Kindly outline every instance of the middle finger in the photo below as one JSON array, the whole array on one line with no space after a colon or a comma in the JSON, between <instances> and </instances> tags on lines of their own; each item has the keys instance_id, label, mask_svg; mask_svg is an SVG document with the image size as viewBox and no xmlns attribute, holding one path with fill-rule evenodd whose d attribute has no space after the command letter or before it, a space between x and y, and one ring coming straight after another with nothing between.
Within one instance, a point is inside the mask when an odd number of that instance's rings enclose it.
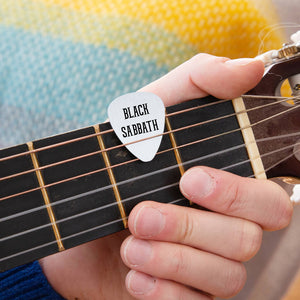
<instances>
[{"instance_id":1,"label":"middle finger","mask_svg":"<svg viewBox=\"0 0 300 300\"><path fill-rule=\"evenodd\" d=\"M239 261L244 261L248 260L254 256L260 247L262 236L262 230L260 226L250 221L238 218L200 210L192 208L179 207L179 206L154 202L142 202L134 208L129 217L129 228L132 234L137 238L178 243L186 245Z\"/></svg>"}]
</instances>

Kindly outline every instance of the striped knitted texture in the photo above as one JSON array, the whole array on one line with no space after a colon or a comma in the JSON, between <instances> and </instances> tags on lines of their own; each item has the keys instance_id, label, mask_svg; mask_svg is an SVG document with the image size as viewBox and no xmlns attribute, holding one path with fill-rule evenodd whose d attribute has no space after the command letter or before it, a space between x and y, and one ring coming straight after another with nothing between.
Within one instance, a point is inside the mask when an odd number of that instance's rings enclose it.
<instances>
[{"instance_id":1,"label":"striped knitted texture","mask_svg":"<svg viewBox=\"0 0 300 300\"><path fill-rule=\"evenodd\" d=\"M273 24L278 22L269 0L147 0L17 0L0 0L0 148L104 121L106 117L106 106L117 96L137 89L161 76L176 66L201 51L233 58L240 57L252 57L263 51L279 47L283 39L281 32L271 30Z\"/></svg>"}]
</instances>

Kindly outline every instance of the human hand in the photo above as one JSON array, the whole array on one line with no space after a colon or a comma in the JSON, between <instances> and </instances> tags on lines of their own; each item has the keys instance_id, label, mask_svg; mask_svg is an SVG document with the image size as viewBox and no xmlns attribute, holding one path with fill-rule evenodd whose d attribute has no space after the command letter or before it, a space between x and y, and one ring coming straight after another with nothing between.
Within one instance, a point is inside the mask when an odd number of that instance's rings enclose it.
<instances>
[{"instance_id":1,"label":"human hand","mask_svg":"<svg viewBox=\"0 0 300 300\"><path fill-rule=\"evenodd\" d=\"M289 222L292 212L292 207L286 193L278 186L271 181L243 178L226 172L204 167L196 167L187 171L181 179L180 186L182 193L193 202L214 212L185 208L172 205L153 202L144 202L135 207L129 216L129 227L132 235L126 239L121 248L121 253L124 263L133 270L127 275L126 284L130 293L138 299L211 299L207 294L224 298L233 296L240 291L246 280L245 268L241 262L247 261L255 255L260 247L263 229L268 230L276 230L285 227Z\"/></svg>"},{"instance_id":2,"label":"human hand","mask_svg":"<svg viewBox=\"0 0 300 300\"><path fill-rule=\"evenodd\" d=\"M151 202L144 202L135 207L129 218L129 228L132 234L122 245L121 254L124 262L131 270L126 279L126 285L129 292L138 299L208 299L213 296L226 297L231 297L240 291L246 280L245 268L241 262L247 261L255 255L260 247L263 229L268 230L276 230L282 228L288 224L292 213L292 207L288 198L284 191L272 182L244 178L224 172L205 167L196 167L187 171L181 180L180 187L186 198L203 207L207 208L213 212L204 211ZM215 95L221 98L232 98L239 95L245 85L245 77L241 76L236 83L235 73L230 77L232 86L219 91L218 87L227 85L226 79L215 78L212 82L210 76L206 77L206 82L203 81L203 68L195 70L190 64L178 67L177 73L171 73L164 78L165 85L161 80L151 84L142 90L153 91L164 99L179 102L185 97L195 98L199 90ZM208 73L217 72L221 65L215 64L209 65L210 61L216 58L201 55L193 59L207 64ZM181 72L185 72L187 80L176 82L176 76ZM233 69L240 70L251 66L239 66L235 65ZM250 63L245 60L239 60L232 63ZM180 94L185 90L189 90L191 94ZM259 67L258 64L252 63L252 67ZM228 70L223 70L223 74L227 74ZM226 63L221 66L226 68Z\"/></svg>"},{"instance_id":3,"label":"human hand","mask_svg":"<svg viewBox=\"0 0 300 300\"><path fill-rule=\"evenodd\" d=\"M200 169L209 171L209 178L213 178L212 191L207 192L209 185L202 186L197 182L201 176L193 174L194 169L186 172L181 182L181 188L186 197L201 205L219 213L206 212L191 208L186 208L149 202L142 203L135 208L129 218L129 226L133 235L124 242L121 251L122 258L131 270L125 282L131 296L126 292L124 281L128 268L124 266L119 255L119 248L124 238L128 235L126 231L97 240L43 259L41 265L51 285L64 297L70 299L132 299L132 296L140 299L208 299L199 289L212 295L230 296L240 289L245 279L244 270L240 262L250 258L259 248L261 236L261 228L270 229L277 229L286 225L290 218L292 209L285 193L273 183L246 179L223 172L207 168ZM263 71L262 63L257 61L236 60L226 63L227 59L201 54L180 66L165 76L142 89L159 95L168 106L185 100L202 97L208 94L221 98L233 98L252 88L261 78ZM130 249L134 241L143 241L152 247L152 254L148 262L140 265L130 263ZM155 216L140 219L147 207L154 208L154 211L160 211L165 218L165 227L158 233L151 232L151 224L156 221ZM141 293L142 281L154 284L152 291ZM142 254L137 246L133 248L140 253L137 257L142 258ZM187 186L190 182L190 189L195 189L192 196ZM142 229L150 229L145 237ZM134 286L140 289L137 294L133 290ZM206 190L208 195L203 194Z\"/></svg>"}]
</instances>

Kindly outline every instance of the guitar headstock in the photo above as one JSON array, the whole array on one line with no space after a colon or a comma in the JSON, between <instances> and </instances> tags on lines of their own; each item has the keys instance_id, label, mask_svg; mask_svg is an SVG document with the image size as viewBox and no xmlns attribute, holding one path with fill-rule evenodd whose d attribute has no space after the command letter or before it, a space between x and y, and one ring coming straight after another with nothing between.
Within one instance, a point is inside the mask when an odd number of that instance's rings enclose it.
<instances>
[{"instance_id":1,"label":"guitar headstock","mask_svg":"<svg viewBox=\"0 0 300 300\"><path fill-rule=\"evenodd\" d=\"M243 97L253 131L266 173L268 178L286 176L290 176L300 178L300 31L294 37L294 42L289 44L284 45L282 49L270 51L258 57L264 61L265 65L265 73L262 79L257 86L250 91ZM289 96L285 93L289 89Z\"/></svg>"}]
</instances>

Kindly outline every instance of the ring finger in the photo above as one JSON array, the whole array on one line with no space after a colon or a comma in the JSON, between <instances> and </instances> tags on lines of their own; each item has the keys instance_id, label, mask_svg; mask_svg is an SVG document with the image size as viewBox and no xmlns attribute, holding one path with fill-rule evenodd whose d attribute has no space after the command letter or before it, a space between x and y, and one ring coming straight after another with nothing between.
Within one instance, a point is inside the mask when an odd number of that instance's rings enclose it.
<instances>
[{"instance_id":1,"label":"ring finger","mask_svg":"<svg viewBox=\"0 0 300 300\"><path fill-rule=\"evenodd\" d=\"M246 278L245 268L241 263L234 261L184 245L180 245L166 242L148 241L137 239L131 236L122 245L121 253L123 260L128 267L132 269L158 278L170 280L193 287L197 289L219 297L230 297L238 293L244 285Z\"/></svg>"}]
</instances>

